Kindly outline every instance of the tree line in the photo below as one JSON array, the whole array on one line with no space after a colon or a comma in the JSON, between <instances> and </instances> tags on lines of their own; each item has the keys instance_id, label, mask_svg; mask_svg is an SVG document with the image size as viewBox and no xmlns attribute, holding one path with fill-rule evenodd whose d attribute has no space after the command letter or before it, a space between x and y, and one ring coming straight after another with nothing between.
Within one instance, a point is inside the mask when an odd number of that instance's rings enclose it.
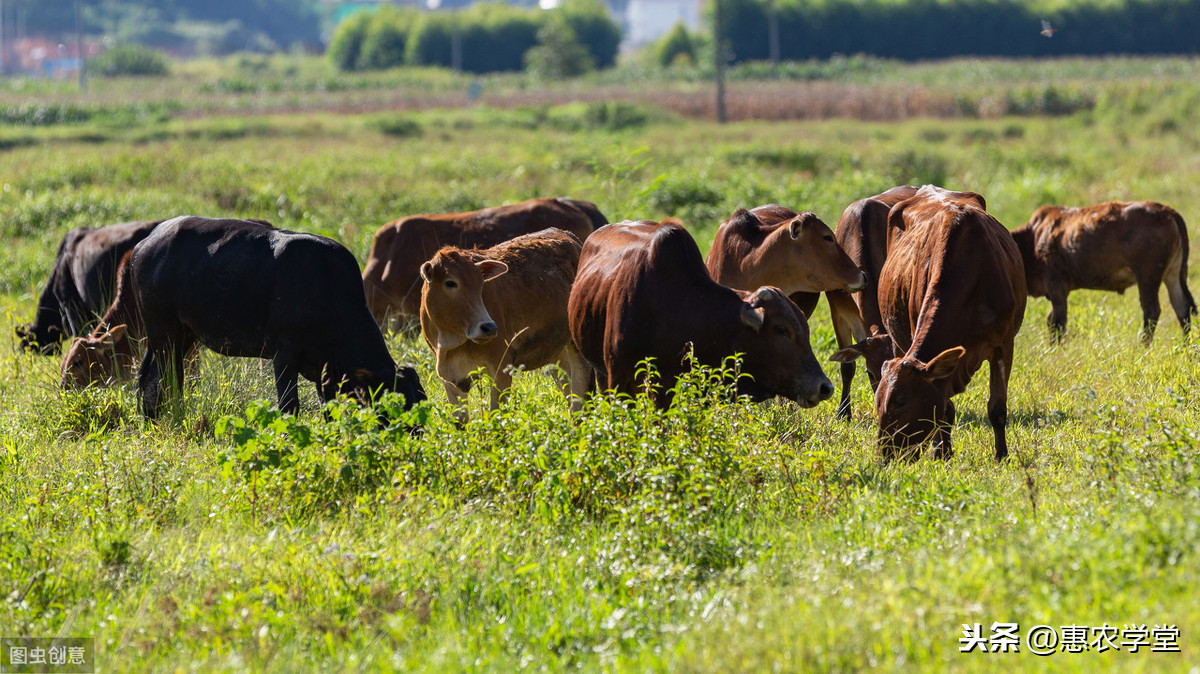
<instances>
[{"instance_id":1,"label":"tree line","mask_svg":"<svg viewBox=\"0 0 1200 674\"><path fill-rule=\"evenodd\" d=\"M475 73L522 70L528 66L553 69L570 64L568 71L554 74L569 75L593 68L607 68L615 63L621 32L600 0L569 0L560 7L549 11L488 2L475 4L456 12L424 12L411 8L385 7L352 15L337 27L328 46L327 55L338 68L345 71L379 69L404 65L453 67L457 55L462 70Z\"/></svg>"},{"instance_id":2,"label":"tree line","mask_svg":"<svg viewBox=\"0 0 1200 674\"><path fill-rule=\"evenodd\" d=\"M1200 0L1109 0L1102 2L1074 0L722 0L723 32L735 61L768 59L769 13L773 4L778 24L780 55L785 60L825 59L836 54L862 54L908 60L934 59L961 56L994 56L1001 57L1130 54L1188 54L1200 51Z\"/></svg>"}]
</instances>

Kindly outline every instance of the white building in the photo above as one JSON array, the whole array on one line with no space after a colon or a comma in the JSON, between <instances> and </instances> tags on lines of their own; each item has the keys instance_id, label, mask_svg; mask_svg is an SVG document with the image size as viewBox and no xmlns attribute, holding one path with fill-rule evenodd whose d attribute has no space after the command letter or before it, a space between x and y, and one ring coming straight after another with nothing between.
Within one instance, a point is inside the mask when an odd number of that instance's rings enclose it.
<instances>
[{"instance_id":1,"label":"white building","mask_svg":"<svg viewBox=\"0 0 1200 674\"><path fill-rule=\"evenodd\" d=\"M701 0L627 0L624 14L625 44L631 47L640 46L654 41L672 29L676 23L682 22L689 30L698 31L702 28Z\"/></svg>"}]
</instances>

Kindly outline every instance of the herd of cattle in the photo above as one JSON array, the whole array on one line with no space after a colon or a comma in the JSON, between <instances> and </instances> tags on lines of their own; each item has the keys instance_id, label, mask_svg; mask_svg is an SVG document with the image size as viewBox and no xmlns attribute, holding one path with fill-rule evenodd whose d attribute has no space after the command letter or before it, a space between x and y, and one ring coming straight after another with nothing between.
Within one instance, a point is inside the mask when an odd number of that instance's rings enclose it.
<instances>
[{"instance_id":1,"label":"herd of cattle","mask_svg":"<svg viewBox=\"0 0 1200 674\"><path fill-rule=\"evenodd\" d=\"M154 419L167 396L180 390L187 358L200 344L224 355L272 359L279 403L283 411L298 411L297 376L313 381L322 402L342 393L366 400L380 389L401 393L409 406L426 397L415 369L395 364L382 335L392 324L419 321L449 399L459 415L477 372L492 376L491 407L496 409L516 370L558 364L568 376L572 410L596 387L634 394L640 390L639 363L652 358L664 385L655 402L665 407L691 352L696 362L713 365L741 353L738 393L759 401L781 395L809 408L832 396L834 390L811 349L807 317L825 292L839 348L830 360L841 363L842 387L838 415L850 417L849 391L857 358L863 357L875 397L881 451L889 457L931 440L938 457L950 457L954 402L984 361L990 362L989 420L994 430L996 460L1006 457L1007 384L1028 295L1049 297L1052 307L1048 321L1054 339L1065 331L1067 293L1078 288L1122 291L1136 283L1143 311L1143 339L1151 340L1160 312L1157 289L1163 282L1185 334L1197 309L1186 283L1188 240L1185 222L1174 209L1152 202L1110 202L1087 208L1040 207L1026 225L1010 232L989 214L981 194L900 186L849 205L834 232L814 214L771 205L735 212L719 229L706 260L689 232L675 220L610 223L592 203L565 198L540 199L467 213L412 216L379 229L362 275L347 248L329 238L280 230L265 221L182 217L73 230L64 237L32 323L15 329L23 347L52 355L66 337L75 337L60 369L64 386L104 383L137 375L143 415Z\"/></svg>"}]
</instances>

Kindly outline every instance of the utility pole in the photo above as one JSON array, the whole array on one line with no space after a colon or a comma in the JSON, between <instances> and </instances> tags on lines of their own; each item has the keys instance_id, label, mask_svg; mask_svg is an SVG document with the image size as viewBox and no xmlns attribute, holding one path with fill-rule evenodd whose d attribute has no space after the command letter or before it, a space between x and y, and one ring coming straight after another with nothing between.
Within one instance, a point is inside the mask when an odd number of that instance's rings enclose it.
<instances>
[{"instance_id":1,"label":"utility pole","mask_svg":"<svg viewBox=\"0 0 1200 674\"><path fill-rule=\"evenodd\" d=\"M451 16L451 66L453 71L458 72L462 72L462 48L461 37L458 18L458 6L452 6L450 10Z\"/></svg>"},{"instance_id":2,"label":"utility pole","mask_svg":"<svg viewBox=\"0 0 1200 674\"><path fill-rule=\"evenodd\" d=\"M768 26L768 39L769 57L773 66L778 66L781 60L780 47L780 41L777 8L776 7L776 0L768 0L767 12Z\"/></svg>"},{"instance_id":3,"label":"utility pole","mask_svg":"<svg viewBox=\"0 0 1200 674\"><path fill-rule=\"evenodd\" d=\"M723 36L724 28L721 10L721 0L713 0L713 46L716 86L716 117L719 124L727 123L726 104L725 79L726 54Z\"/></svg>"},{"instance_id":4,"label":"utility pole","mask_svg":"<svg viewBox=\"0 0 1200 674\"><path fill-rule=\"evenodd\" d=\"M6 73L5 30L5 13L4 0L0 0L0 76Z\"/></svg>"},{"instance_id":5,"label":"utility pole","mask_svg":"<svg viewBox=\"0 0 1200 674\"><path fill-rule=\"evenodd\" d=\"M74 0L76 40L79 68L79 85L80 91L86 91L87 87L86 74L86 56L84 50L84 42L82 16L81 5L81 0Z\"/></svg>"}]
</instances>

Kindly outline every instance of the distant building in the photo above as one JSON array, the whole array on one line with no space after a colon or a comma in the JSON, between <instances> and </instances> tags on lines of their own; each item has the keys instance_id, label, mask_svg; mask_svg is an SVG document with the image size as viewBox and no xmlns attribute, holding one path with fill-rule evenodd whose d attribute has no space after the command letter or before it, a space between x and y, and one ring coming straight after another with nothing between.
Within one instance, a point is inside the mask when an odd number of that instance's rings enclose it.
<instances>
[{"instance_id":1,"label":"distant building","mask_svg":"<svg viewBox=\"0 0 1200 674\"><path fill-rule=\"evenodd\" d=\"M698 31L702 26L702 0L626 0L623 27L625 31L624 42L628 47L636 47L655 41L674 27L678 23L682 22L689 30Z\"/></svg>"}]
</instances>

